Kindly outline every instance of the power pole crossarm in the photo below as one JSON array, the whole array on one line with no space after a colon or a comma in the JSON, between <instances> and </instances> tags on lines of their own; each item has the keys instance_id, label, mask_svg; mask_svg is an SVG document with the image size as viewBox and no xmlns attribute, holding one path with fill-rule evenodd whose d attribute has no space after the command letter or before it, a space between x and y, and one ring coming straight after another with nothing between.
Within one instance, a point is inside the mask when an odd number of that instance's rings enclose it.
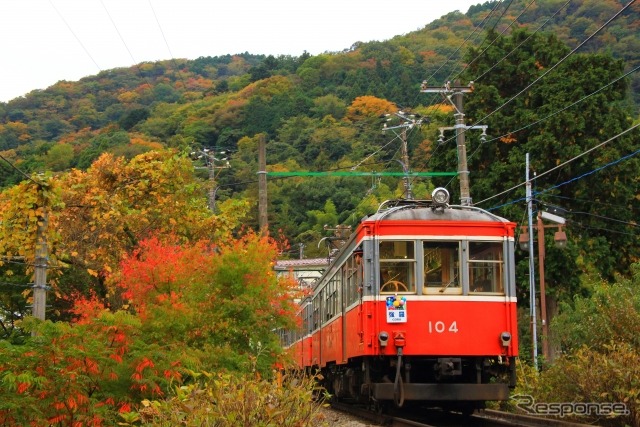
<instances>
[{"instance_id":1,"label":"power pole crossarm","mask_svg":"<svg viewBox=\"0 0 640 427\"><path fill-rule=\"evenodd\" d=\"M444 129L452 129L456 131L456 138L458 158L458 172L460 183L460 191L461 205L466 206L471 206L472 204L469 187L469 172L467 162L465 134L468 129L482 128L484 136L486 133L486 126L466 126L464 122L463 93L469 93L473 91L473 81L467 86L461 86L458 80L452 86L449 81L442 87L429 87L426 82L422 82L421 92L426 93L440 93L451 103L455 110L455 126L452 128L440 128L442 142Z\"/></svg>"}]
</instances>

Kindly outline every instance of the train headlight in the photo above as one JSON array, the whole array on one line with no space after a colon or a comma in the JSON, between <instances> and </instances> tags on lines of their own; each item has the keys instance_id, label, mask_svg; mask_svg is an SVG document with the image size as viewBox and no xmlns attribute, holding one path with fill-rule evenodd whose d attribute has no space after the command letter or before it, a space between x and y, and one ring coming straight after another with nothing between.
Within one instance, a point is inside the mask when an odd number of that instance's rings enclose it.
<instances>
[{"instance_id":1,"label":"train headlight","mask_svg":"<svg viewBox=\"0 0 640 427\"><path fill-rule=\"evenodd\" d=\"M385 331L381 331L378 337L380 345L383 348L387 346L389 337L388 333Z\"/></svg>"},{"instance_id":2,"label":"train headlight","mask_svg":"<svg viewBox=\"0 0 640 427\"><path fill-rule=\"evenodd\" d=\"M500 334L500 338L502 345L502 346L507 347L510 345L511 340L511 336L510 332L505 331Z\"/></svg>"},{"instance_id":3,"label":"train headlight","mask_svg":"<svg viewBox=\"0 0 640 427\"><path fill-rule=\"evenodd\" d=\"M449 193L446 189L442 187L437 187L432 193L432 201L437 204L443 205L448 203L450 197Z\"/></svg>"}]
</instances>

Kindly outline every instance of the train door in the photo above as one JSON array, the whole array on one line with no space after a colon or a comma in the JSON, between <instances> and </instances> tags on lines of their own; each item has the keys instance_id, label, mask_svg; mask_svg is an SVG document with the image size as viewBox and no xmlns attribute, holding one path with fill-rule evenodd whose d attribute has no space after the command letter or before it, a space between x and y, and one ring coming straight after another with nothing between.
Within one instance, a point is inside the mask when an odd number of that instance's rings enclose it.
<instances>
[{"instance_id":1,"label":"train door","mask_svg":"<svg viewBox=\"0 0 640 427\"><path fill-rule=\"evenodd\" d=\"M359 339L358 345L361 352L364 345L364 310L363 301L365 278L365 262L363 256L364 254L363 249L354 253L356 265L355 289L355 293L353 297L358 302L357 311L358 315L357 316L358 321L357 328L357 332Z\"/></svg>"},{"instance_id":2,"label":"train door","mask_svg":"<svg viewBox=\"0 0 640 427\"><path fill-rule=\"evenodd\" d=\"M350 258L344 266L343 264L340 285L340 294L341 296L340 301L341 305L342 325L341 331L342 335L342 350L341 361L346 364L347 358L347 337L348 333L347 326L347 315L346 310L349 299L349 290L351 275L351 260Z\"/></svg>"}]
</instances>

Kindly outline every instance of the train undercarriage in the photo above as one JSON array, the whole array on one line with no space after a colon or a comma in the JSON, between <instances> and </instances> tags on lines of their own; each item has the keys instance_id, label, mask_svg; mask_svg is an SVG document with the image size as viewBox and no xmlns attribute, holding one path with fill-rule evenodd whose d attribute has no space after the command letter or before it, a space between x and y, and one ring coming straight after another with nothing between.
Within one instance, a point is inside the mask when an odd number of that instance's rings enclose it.
<instances>
[{"instance_id":1,"label":"train undercarriage","mask_svg":"<svg viewBox=\"0 0 640 427\"><path fill-rule=\"evenodd\" d=\"M508 400L509 388L516 385L515 358L481 357L471 357L380 356L356 358L343 365L332 364L322 370L324 379L323 385L337 401L350 401L379 406L391 405L401 407L407 404L415 404L469 413L484 407L486 401Z\"/></svg>"}]
</instances>

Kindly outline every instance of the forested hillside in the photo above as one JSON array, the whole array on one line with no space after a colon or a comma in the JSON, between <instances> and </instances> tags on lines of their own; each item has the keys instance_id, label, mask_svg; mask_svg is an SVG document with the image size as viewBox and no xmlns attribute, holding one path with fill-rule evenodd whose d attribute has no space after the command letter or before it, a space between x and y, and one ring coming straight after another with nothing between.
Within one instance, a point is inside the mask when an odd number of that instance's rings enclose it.
<instances>
[{"instance_id":1,"label":"forested hillside","mask_svg":"<svg viewBox=\"0 0 640 427\"><path fill-rule=\"evenodd\" d=\"M261 283L264 294L239 287L232 294L247 306L229 308L230 317L243 314L239 325L211 313L210 324L220 322L243 333L243 341L231 343L225 332L199 325L201 313L214 310L202 291L187 292L187 282L206 286L208 274L220 281L210 291L224 307L226 285L239 277L261 281L273 257L327 256L327 249L317 244L337 225L355 225L363 216L373 212L381 201L404 196L404 180L394 176L318 176L268 177L268 217L270 234L278 241L263 242L249 231L258 229L258 141L266 140L268 172L363 172L452 172L458 169L458 153L453 130L455 110L444 89L448 82L473 89L463 97L466 126L487 126L485 139L477 129L469 129L465 135L473 203L524 226L525 222L525 155L530 155L536 209L558 208L566 218L567 249L554 248L551 228L547 232L546 274L550 313L566 305L561 322L578 324L588 318L580 307L600 306L588 299L592 294L604 299L608 288L592 278L620 282L627 291L637 285L639 253L637 219L640 214L640 133L637 126L640 101L640 5L626 0L518 0L477 4L464 13L452 12L418 30L386 41L358 42L346 51L278 57L246 53L186 60L173 59L106 71L74 82L61 82L0 105L0 280L2 339L22 343L22 319L30 312L29 288L37 254L35 240L47 220L51 287L47 317L60 322L83 319L107 309L119 313L87 327L86 334L114 335L139 327L121 312L143 314L157 323L121 342L123 352L134 348L158 355L154 342L180 335L185 341L171 344L172 356L195 345L200 362L239 367L237 348L250 355L260 341L271 351L262 369L275 359L276 340L270 334L269 315L286 326L288 309L270 278ZM434 187L447 186L456 204L460 197L457 178L413 178L410 185L415 198L427 198ZM528 262L525 252L517 252L519 305L529 305ZM576 350L584 341L583 331L564 328L557 348ZM615 308L633 323L636 300L626 301L625 290L614 292ZM406 136L409 164L402 157L402 135L383 128L410 122ZM153 376L153 386L166 387L174 374L172 360L160 358L170 377ZM205 268L182 270L190 258L199 257ZM226 349L212 361L207 352L215 342ZM142 277L145 269L153 271L169 284L157 287L152 275ZM82 346L82 333L57 332ZM600 313L616 332L615 312ZM526 361L530 339L524 335L522 353ZM113 370L124 377L133 375L115 363ZM119 356L104 353L103 362L114 363ZM441 88L444 94L424 92L424 88ZM608 344L604 338L596 344L604 353ZM162 311L170 310L174 319L163 318ZM73 357L60 348L59 358ZM147 395L140 388L133 400ZM252 319L251 308L261 315Z\"/></svg>"},{"instance_id":2,"label":"forested hillside","mask_svg":"<svg viewBox=\"0 0 640 427\"><path fill-rule=\"evenodd\" d=\"M524 153L531 152L533 168L541 173L626 129L638 112L633 100L638 92L638 6L619 1L546 1L488 2L471 7L466 14L454 12L426 25L424 29L381 42L357 42L347 51L294 57L239 54L190 60L176 59L105 71L76 82L60 82L46 90L35 91L0 106L0 154L24 173L86 169L104 152L130 159L146 151L168 148L185 155L207 149L209 161L216 156L209 176L202 158L193 162L198 174L218 201L241 197L256 204L257 141L260 135L267 137L267 167L273 171L326 171L340 169L367 171L401 171L399 143L391 132L383 133L379 115L402 109L428 117L430 124L408 134L411 171L456 171L456 149L435 144L439 127L453 124L452 106L438 95L420 93L420 83L441 87L448 79L474 83L475 92L466 96L466 123L488 125L488 143L480 146L469 131L469 145L472 195L477 202L522 182ZM304 244L309 256L323 254L315 245L325 235L324 224L353 224L381 200L402 194L402 181L395 179L305 177L269 180L269 222L272 233L281 232L293 245ZM637 201L636 159L631 159L601 173L596 185L589 179L547 192L545 202L563 205L565 209L591 214L576 219L577 233L593 246L589 255L607 277L637 258L626 223L634 218ZM634 139L627 135L554 174L555 183L575 178L629 153ZM510 204L523 194L520 190L500 196L501 214L513 218L521 217L522 203ZM0 186L8 187L25 179L20 172L2 161ZM455 194L457 182L416 180L413 184L416 197L424 197L433 185L447 185ZM620 202L621 210L607 212L593 205L606 193ZM250 223L257 227L257 208ZM603 229L613 230L615 239Z\"/></svg>"}]
</instances>

